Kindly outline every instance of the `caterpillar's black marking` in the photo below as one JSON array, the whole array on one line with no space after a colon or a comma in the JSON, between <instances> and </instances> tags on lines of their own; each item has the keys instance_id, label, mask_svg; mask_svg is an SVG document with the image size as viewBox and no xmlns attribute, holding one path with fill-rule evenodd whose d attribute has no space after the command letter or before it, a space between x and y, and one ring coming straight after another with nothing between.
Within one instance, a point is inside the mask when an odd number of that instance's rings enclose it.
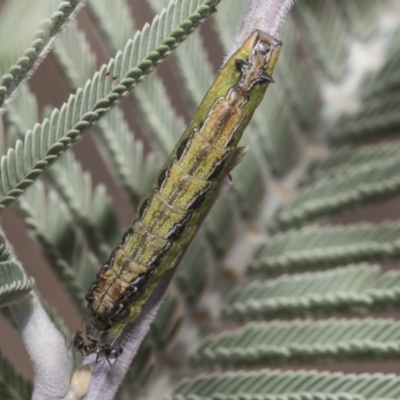
<instances>
[{"instance_id":1,"label":"caterpillar's black marking","mask_svg":"<svg viewBox=\"0 0 400 400\"><path fill-rule=\"evenodd\" d=\"M150 204L151 199L149 198L146 199L146 200L142 202L142 203L139 207L138 213L140 218L142 218L144 214L148 208Z\"/></svg>"},{"instance_id":2,"label":"caterpillar's black marking","mask_svg":"<svg viewBox=\"0 0 400 400\"><path fill-rule=\"evenodd\" d=\"M184 140L182 142L179 146L176 152L177 160L180 161L185 154L186 154L188 146L192 139L193 135L195 131L194 131Z\"/></svg>"},{"instance_id":3,"label":"caterpillar's black marking","mask_svg":"<svg viewBox=\"0 0 400 400\"><path fill-rule=\"evenodd\" d=\"M162 189L164 183L168 176L169 172L170 165L169 165L163 169L160 174L157 181L157 185L159 189Z\"/></svg>"},{"instance_id":4,"label":"caterpillar's black marking","mask_svg":"<svg viewBox=\"0 0 400 400\"><path fill-rule=\"evenodd\" d=\"M173 241L175 241L179 239L187 223L191 217L192 213L188 213L186 217L180 222L176 223L167 235L166 239Z\"/></svg>"},{"instance_id":5,"label":"caterpillar's black marking","mask_svg":"<svg viewBox=\"0 0 400 400\"><path fill-rule=\"evenodd\" d=\"M207 177L207 180L211 180L218 176L222 171L224 169L225 163L229 156L231 152L230 149L229 149L222 158L215 163L213 169L212 169Z\"/></svg>"},{"instance_id":6,"label":"caterpillar's black marking","mask_svg":"<svg viewBox=\"0 0 400 400\"><path fill-rule=\"evenodd\" d=\"M211 188L213 184L210 181L209 185L199 192L196 197L194 197L192 201L188 204L187 208L189 211L193 211L199 208L203 203L204 202L207 195L207 193Z\"/></svg>"}]
</instances>

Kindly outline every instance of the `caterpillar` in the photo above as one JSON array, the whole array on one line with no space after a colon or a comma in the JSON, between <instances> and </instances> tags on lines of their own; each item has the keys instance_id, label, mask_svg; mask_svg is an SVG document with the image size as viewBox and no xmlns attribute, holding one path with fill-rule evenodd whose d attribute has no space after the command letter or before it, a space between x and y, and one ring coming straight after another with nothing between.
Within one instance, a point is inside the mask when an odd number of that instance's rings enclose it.
<instances>
[{"instance_id":1,"label":"caterpillar","mask_svg":"<svg viewBox=\"0 0 400 400\"><path fill-rule=\"evenodd\" d=\"M178 263L218 193L218 189L229 171L239 162L243 152L238 144L243 132L264 95L269 83L273 82L272 73L280 52L282 43L266 33L256 29L227 62L218 75L196 112L193 119L174 148L151 189L139 205L133 223L98 274L86 297L91 316L86 325L84 332L78 331L74 338L74 346L85 355L96 353L99 360L102 356L108 360L119 356L123 350L123 330L139 316L143 306L166 273Z\"/></svg>"}]
</instances>

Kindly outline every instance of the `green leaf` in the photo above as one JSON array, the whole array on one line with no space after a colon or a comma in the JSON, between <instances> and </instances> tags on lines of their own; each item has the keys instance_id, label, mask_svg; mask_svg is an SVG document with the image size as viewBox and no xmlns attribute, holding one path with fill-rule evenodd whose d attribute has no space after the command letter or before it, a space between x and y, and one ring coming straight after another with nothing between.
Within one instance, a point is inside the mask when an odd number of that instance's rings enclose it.
<instances>
[{"instance_id":1,"label":"green leaf","mask_svg":"<svg viewBox=\"0 0 400 400\"><path fill-rule=\"evenodd\" d=\"M65 31L61 34L52 51L52 55L63 72L69 86L74 89L84 86L87 80L89 80L95 71L96 63L96 58L88 43L84 32L79 30L75 21L72 21Z\"/></svg>"},{"instance_id":2,"label":"green leaf","mask_svg":"<svg viewBox=\"0 0 400 400\"><path fill-rule=\"evenodd\" d=\"M3 306L11 304L9 303L17 302L27 295L33 288L34 284L34 279L26 277L23 273L19 265L12 261L4 261L0 263L0 305Z\"/></svg>"},{"instance_id":3,"label":"green leaf","mask_svg":"<svg viewBox=\"0 0 400 400\"><path fill-rule=\"evenodd\" d=\"M177 400L197 399L189 396L198 396L202 400L206 398L216 400L225 398L219 396L227 396L226 399L238 399L242 398L257 399L256 395L266 396L266 400L272 395L287 395L290 400L290 395L304 392L311 393L320 393L324 395L343 396L344 400L347 395L354 396L360 395L366 399L396 399L400 394L400 378L392 374L385 375L381 374L350 374L308 371L275 371L266 369L258 372L240 372L221 374L221 373L205 375L190 379L185 379L177 384L170 399Z\"/></svg>"},{"instance_id":4,"label":"green leaf","mask_svg":"<svg viewBox=\"0 0 400 400\"><path fill-rule=\"evenodd\" d=\"M394 160L400 158L400 145L395 142L386 142L373 146L362 146L356 149L349 147L344 147L337 150L333 150L328 157L320 162L316 163L310 168L306 182L316 179L327 177L338 176L352 170L357 169L357 170L366 166L378 166L382 164L382 161Z\"/></svg>"},{"instance_id":5,"label":"green leaf","mask_svg":"<svg viewBox=\"0 0 400 400\"><path fill-rule=\"evenodd\" d=\"M374 310L388 310L397 306L400 298L400 274L394 271L388 272L379 277L380 269L378 265L360 264L317 273L307 273L282 277L264 282L254 282L250 285L243 287L239 286L230 293L223 311L225 317L234 319L243 320L282 318L291 318L307 316L324 316L334 313L363 313Z\"/></svg>"},{"instance_id":6,"label":"green leaf","mask_svg":"<svg viewBox=\"0 0 400 400\"><path fill-rule=\"evenodd\" d=\"M338 394L315 392L298 392L275 395L269 394L258 394L252 395L245 393L238 392L237 394L229 394L227 395L219 393L211 396L203 397L191 394L187 397L180 394L168 397L166 398L169 400L240 400L244 399L249 400L364 400L364 397L347 393L338 393Z\"/></svg>"},{"instance_id":7,"label":"green leaf","mask_svg":"<svg viewBox=\"0 0 400 400\"><path fill-rule=\"evenodd\" d=\"M34 94L30 91L28 86L24 84L21 88L18 94L12 104L8 108L7 112L5 114L5 118L7 122L15 126L18 130L19 135L21 135L27 131L30 127L34 126L38 121L39 116L38 105Z\"/></svg>"},{"instance_id":8,"label":"green leaf","mask_svg":"<svg viewBox=\"0 0 400 400\"><path fill-rule=\"evenodd\" d=\"M320 83L314 70L315 68L308 58L298 55L307 51L306 47L302 39L300 30L296 25L293 17L289 15L284 24L280 35L284 41L284 45L281 52L276 77L276 85L285 95L283 102L288 101L294 113L302 128L307 132L317 123L319 114L322 104L322 97ZM298 3L297 7L302 7ZM296 64L296 68L292 67Z\"/></svg>"},{"instance_id":9,"label":"green leaf","mask_svg":"<svg viewBox=\"0 0 400 400\"><path fill-rule=\"evenodd\" d=\"M150 138L157 143L155 147L162 150L163 155L166 156L170 152L186 127L182 117L178 116L173 108L165 88L159 79L153 76L145 80L134 92L135 99L147 124L151 131Z\"/></svg>"},{"instance_id":10,"label":"green leaf","mask_svg":"<svg viewBox=\"0 0 400 400\"><path fill-rule=\"evenodd\" d=\"M47 54L51 48L57 36L67 24L69 20L79 9L84 3L80 0L70 0L61 2L55 12L51 15L49 19L44 19L41 24L42 26L36 32L33 40L19 58L14 65L10 66L7 74L0 78L0 115L5 111L5 107L10 102L26 79L28 79L35 69Z\"/></svg>"},{"instance_id":11,"label":"green leaf","mask_svg":"<svg viewBox=\"0 0 400 400\"><path fill-rule=\"evenodd\" d=\"M196 366L207 368L244 368L286 364L357 361L397 360L400 356L400 323L390 319L379 319L345 320L332 319L323 321L304 321L261 323L250 323L232 332L223 332L216 336L207 336L191 359Z\"/></svg>"},{"instance_id":12,"label":"green leaf","mask_svg":"<svg viewBox=\"0 0 400 400\"><path fill-rule=\"evenodd\" d=\"M93 260L93 256L87 255L82 246L77 236L70 217L65 206L53 190L46 194L42 183L39 180L35 185L31 187L19 201L19 209L24 221L41 247L47 259L48 259L56 274L65 287L74 302L83 314L87 312L86 305L84 298L86 290L89 286L98 267L96 260Z\"/></svg>"},{"instance_id":13,"label":"green leaf","mask_svg":"<svg viewBox=\"0 0 400 400\"><path fill-rule=\"evenodd\" d=\"M207 216L203 227L206 237L209 241L217 256L221 257L233 243L239 224L238 225L239 218L234 201L227 191L218 198Z\"/></svg>"},{"instance_id":14,"label":"green leaf","mask_svg":"<svg viewBox=\"0 0 400 400\"><path fill-rule=\"evenodd\" d=\"M339 4L343 11L352 32L363 40L369 39L378 29L378 18L375 17L380 14L380 9L383 3L372 0L357 0L349 2L345 0L340 0Z\"/></svg>"},{"instance_id":15,"label":"green leaf","mask_svg":"<svg viewBox=\"0 0 400 400\"><path fill-rule=\"evenodd\" d=\"M116 108L100 121L98 127L98 132L101 139L116 173L129 197L133 205L136 206L152 184L158 173L161 164L153 152L146 152L142 141L135 139L135 135L131 131L120 110Z\"/></svg>"},{"instance_id":16,"label":"green leaf","mask_svg":"<svg viewBox=\"0 0 400 400\"><path fill-rule=\"evenodd\" d=\"M179 297L170 290L165 296L162 302L159 310L152 324L150 331L150 336L156 350L160 353L164 353L176 337L180 330L184 321L184 317L182 311Z\"/></svg>"},{"instance_id":17,"label":"green leaf","mask_svg":"<svg viewBox=\"0 0 400 400\"><path fill-rule=\"evenodd\" d=\"M215 266L211 254L204 237L204 231L202 228L195 237L184 256L182 260L176 276L176 284L185 301L189 307L194 308L212 281L213 277L213 270Z\"/></svg>"},{"instance_id":18,"label":"green leaf","mask_svg":"<svg viewBox=\"0 0 400 400\"><path fill-rule=\"evenodd\" d=\"M383 94L377 97L373 97L365 101L362 108L354 114L342 116L336 124L329 137L332 143L337 144L354 143L358 143L373 139L377 137L381 138L387 135L396 133L400 126L400 119L398 110L400 102L400 93L395 91Z\"/></svg>"},{"instance_id":19,"label":"green leaf","mask_svg":"<svg viewBox=\"0 0 400 400\"><path fill-rule=\"evenodd\" d=\"M46 119L42 125L36 125L33 131L28 131L22 144L17 144L16 149L10 149L7 155L2 160L2 177L3 184L0 190L0 209L6 207L17 197L62 153L81 135L92 125L128 91L174 48L209 15L215 11L215 7L219 0L199 0L188 3L181 0L170 4L166 12L154 19L152 25L146 25L141 33L137 33L133 40L128 41L123 52L118 52L115 58L101 68L94 76L92 80L87 82L84 89L78 89L75 95L71 95L67 103L62 106L60 110L54 110L49 120ZM19 177L14 184L10 185L9 178L16 175L16 170L24 170L24 175ZM108 79L108 74L112 74L116 81ZM148 43L152 43L152 49L147 49ZM34 148L40 148L39 153L34 152Z\"/></svg>"},{"instance_id":20,"label":"green leaf","mask_svg":"<svg viewBox=\"0 0 400 400\"><path fill-rule=\"evenodd\" d=\"M4 306L18 301L31 291L34 285L34 279L26 276L23 271L22 266L17 263L8 247L5 239L3 235L0 235L0 306Z\"/></svg>"},{"instance_id":21,"label":"green leaf","mask_svg":"<svg viewBox=\"0 0 400 400\"><path fill-rule=\"evenodd\" d=\"M154 179L161 165L153 152L146 153L142 142L136 139L129 127L120 108L114 108L99 121L96 130L102 144L103 153L108 157L113 168L135 207L141 198L147 191ZM76 24L71 24L52 51L71 88L75 90L82 84L80 79L88 79L94 72L96 58L82 32L78 30ZM123 2L118 2L116 9L121 6ZM108 2L101 5L108 8ZM104 9L98 18L104 14ZM102 19L103 23L108 19Z\"/></svg>"},{"instance_id":22,"label":"green leaf","mask_svg":"<svg viewBox=\"0 0 400 400\"><path fill-rule=\"evenodd\" d=\"M360 165L351 169L342 169L332 176L322 177L300 190L288 201L280 206L269 226L272 231L280 231L304 225L320 218L325 218L343 213L353 208L375 203L379 201L393 197L400 194L400 180L398 173L400 166L400 156L395 156L388 159Z\"/></svg>"},{"instance_id":23,"label":"green leaf","mask_svg":"<svg viewBox=\"0 0 400 400\"><path fill-rule=\"evenodd\" d=\"M336 4L329 2L321 2L315 5L312 0L305 0L307 1L298 2L294 8L294 13L302 28L302 32L312 48L312 53L317 59L321 65L325 73L332 79L336 81L340 80L345 70L348 54L348 42L345 38L345 33L339 10Z\"/></svg>"},{"instance_id":24,"label":"green leaf","mask_svg":"<svg viewBox=\"0 0 400 400\"><path fill-rule=\"evenodd\" d=\"M90 13L101 33L103 38L106 42L108 48L119 49L123 48L128 39L133 36L134 26L131 16L131 12L126 2L122 0L115 0L111 2L107 0L90 0L88 3L88 9Z\"/></svg>"},{"instance_id":25,"label":"green leaf","mask_svg":"<svg viewBox=\"0 0 400 400\"><path fill-rule=\"evenodd\" d=\"M91 175L87 172L83 171L81 166L76 160L71 152L67 152L49 171L49 175L54 186L55 186L68 207L75 221L82 230L89 245L99 259L105 261L111 252L111 246L114 246L121 234L116 214L112 206L111 200L107 193L104 185L93 186Z\"/></svg>"},{"instance_id":26,"label":"green leaf","mask_svg":"<svg viewBox=\"0 0 400 400\"><path fill-rule=\"evenodd\" d=\"M5 153L6 149L5 143L6 141L5 134L5 130L4 125L1 119L0 121L0 156L1 156Z\"/></svg>"},{"instance_id":27,"label":"green leaf","mask_svg":"<svg viewBox=\"0 0 400 400\"><path fill-rule=\"evenodd\" d=\"M295 231L291 231L273 237L268 244L261 245L259 251L250 267L250 271L272 276L286 273L326 269L352 262L391 259L400 257L400 225L396 222L384 222L379 224L371 224L363 223L346 226L314 226Z\"/></svg>"}]
</instances>

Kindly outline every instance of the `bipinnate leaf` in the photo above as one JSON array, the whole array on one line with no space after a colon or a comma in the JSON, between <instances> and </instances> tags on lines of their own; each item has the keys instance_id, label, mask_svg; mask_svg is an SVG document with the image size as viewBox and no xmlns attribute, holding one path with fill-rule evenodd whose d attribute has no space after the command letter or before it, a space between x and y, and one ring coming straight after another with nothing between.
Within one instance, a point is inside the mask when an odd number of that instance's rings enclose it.
<instances>
[{"instance_id":1,"label":"bipinnate leaf","mask_svg":"<svg viewBox=\"0 0 400 400\"><path fill-rule=\"evenodd\" d=\"M25 194L18 203L19 210L25 223L41 247L47 259L74 302L83 314L87 311L84 298L86 290L90 283L96 270L93 262L82 262L86 257L78 238L65 205L61 201L57 194L52 190L46 194L42 183L38 180Z\"/></svg>"},{"instance_id":2,"label":"bipinnate leaf","mask_svg":"<svg viewBox=\"0 0 400 400\"><path fill-rule=\"evenodd\" d=\"M213 264L212 257L206 243L204 236L204 229L201 229L189 247L183 258L175 280L178 288L184 299L189 307L195 307L198 302L212 281L214 265Z\"/></svg>"},{"instance_id":3,"label":"bipinnate leaf","mask_svg":"<svg viewBox=\"0 0 400 400\"><path fill-rule=\"evenodd\" d=\"M166 294L149 332L156 351L162 354L166 352L168 346L171 345L179 332L184 321L184 316L180 299L176 293L176 291L169 290Z\"/></svg>"},{"instance_id":4,"label":"bipinnate leaf","mask_svg":"<svg viewBox=\"0 0 400 400\"><path fill-rule=\"evenodd\" d=\"M313 398L313 393L317 393L315 399L321 395L325 398L340 399L354 398L364 398L373 400L383 399L392 400L397 399L400 394L400 378L393 374L344 374L339 372L335 373L300 370L300 371L265 370L250 372L245 371L225 373L205 374L189 379L184 379L176 385L169 400L185 400L202 399L222 400L257 399L268 400L277 398L290 399L298 394L302 399L302 393L306 392Z\"/></svg>"},{"instance_id":5,"label":"bipinnate leaf","mask_svg":"<svg viewBox=\"0 0 400 400\"><path fill-rule=\"evenodd\" d=\"M139 107L144 120L149 129L149 139L153 141L154 146L161 154L164 159L170 151L185 128L185 124L182 118L176 113L166 92L166 89L160 79L153 75L152 77L147 79L132 92L135 102ZM124 38L124 36L129 35L129 31L133 31L134 27L134 22L126 8L126 4L118 0L115 5L107 6L105 2L100 3L101 7L90 7L92 13L99 25L110 52L113 53L121 47L121 42L124 43L129 37ZM104 11L109 8L109 12Z\"/></svg>"},{"instance_id":6,"label":"bipinnate leaf","mask_svg":"<svg viewBox=\"0 0 400 400\"><path fill-rule=\"evenodd\" d=\"M55 186L68 207L75 221L84 233L87 241L93 251L98 257L102 261L106 260L111 252L111 248L116 242L121 234L116 215L112 207L111 199L109 198L104 185L93 186L91 175L87 171L83 171L81 166L74 157L71 152L67 152L49 171L49 175L52 183Z\"/></svg>"},{"instance_id":7,"label":"bipinnate leaf","mask_svg":"<svg viewBox=\"0 0 400 400\"><path fill-rule=\"evenodd\" d=\"M395 259L400 256L400 226L397 221L377 224L360 223L347 226L313 226L291 231L274 236L269 242L261 245L256 256L249 267L250 272L259 273L267 276L271 276L303 271L321 270L339 266L348 263L365 261Z\"/></svg>"},{"instance_id":8,"label":"bipinnate leaf","mask_svg":"<svg viewBox=\"0 0 400 400\"><path fill-rule=\"evenodd\" d=\"M324 177L332 177L342 175L349 171L358 170L368 166L378 166L383 164L382 161L393 161L400 158L400 145L395 142L385 142L372 146L361 146L355 149L349 146L342 147L336 150L331 151L329 155L324 159L314 163L310 168L308 172L308 176L304 179L305 183Z\"/></svg>"},{"instance_id":9,"label":"bipinnate leaf","mask_svg":"<svg viewBox=\"0 0 400 400\"><path fill-rule=\"evenodd\" d=\"M134 25L130 10L128 3L122 0L117 0L110 2L107 0L88 0L88 9L109 49L121 49L132 35L134 31Z\"/></svg>"},{"instance_id":10,"label":"bipinnate leaf","mask_svg":"<svg viewBox=\"0 0 400 400\"><path fill-rule=\"evenodd\" d=\"M335 125L329 136L332 144L346 144L367 142L375 138L380 138L397 133L400 126L399 108L400 100L400 92L395 90L384 93L380 96L375 96L365 100L363 106L355 113L342 116Z\"/></svg>"},{"instance_id":11,"label":"bipinnate leaf","mask_svg":"<svg viewBox=\"0 0 400 400\"><path fill-rule=\"evenodd\" d=\"M391 319L363 319L345 320L331 319L322 321L300 320L289 322L249 323L237 330L224 332L206 337L192 358L192 363L196 366L204 368L230 368L263 367L279 364L287 364L354 361L396 360L400 358L399 329L399 323Z\"/></svg>"},{"instance_id":12,"label":"bipinnate leaf","mask_svg":"<svg viewBox=\"0 0 400 400\"><path fill-rule=\"evenodd\" d=\"M353 33L363 40L368 40L378 29L379 23L376 17L381 12L380 8L385 3L378 2L371 0L362 1L358 0L350 2L344 0L340 0L339 3L343 11L350 28Z\"/></svg>"},{"instance_id":13,"label":"bipinnate leaf","mask_svg":"<svg viewBox=\"0 0 400 400\"><path fill-rule=\"evenodd\" d=\"M152 183L161 164L152 151L146 152L142 141L138 140L130 129L121 110L117 106L102 118L95 129L100 140L102 153L110 160L110 164L127 193L133 205L136 206ZM80 80L87 79L94 73L96 58L83 33L77 27L73 22L63 34L53 50L54 57L73 91L83 84ZM107 24L108 19L104 17L105 10L96 12L96 20L101 19L107 26L107 33L110 28ZM96 6L104 6L108 12L115 12L106 1ZM116 6L118 17L121 10ZM118 2L118 6L124 7L122 2ZM117 30L117 36L121 33Z\"/></svg>"},{"instance_id":14,"label":"bipinnate leaf","mask_svg":"<svg viewBox=\"0 0 400 400\"><path fill-rule=\"evenodd\" d=\"M146 153L143 142L135 138L134 134L130 129L122 114L121 110L115 108L100 121L97 128L102 143L113 167L132 204L136 207L153 182L161 165L160 161L153 152Z\"/></svg>"},{"instance_id":15,"label":"bipinnate leaf","mask_svg":"<svg viewBox=\"0 0 400 400\"><path fill-rule=\"evenodd\" d=\"M0 307L2 307L18 301L31 291L34 285L34 279L26 276L23 271L21 266L16 261L9 250L4 237L0 233Z\"/></svg>"},{"instance_id":16,"label":"bipinnate leaf","mask_svg":"<svg viewBox=\"0 0 400 400\"><path fill-rule=\"evenodd\" d=\"M43 20L41 28L35 33L33 41L20 57L15 64L10 67L7 74L3 75L0 80L0 115L3 114L7 105L13 98L21 86L32 74L39 64L51 49L57 37L71 19L84 4L83 0L69 0L60 2L56 11L52 14L50 18Z\"/></svg>"},{"instance_id":17,"label":"bipinnate leaf","mask_svg":"<svg viewBox=\"0 0 400 400\"><path fill-rule=\"evenodd\" d=\"M15 128L18 133L17 138L21 139L23 134L30 128L35 125L38 121L39 115L39 107L34 94L32 93L27 85L23 85L20 89L13 103L9 105L7 111L4 115L5 119L9 124Z\"/></svg>"},{"instance_id":18,"label":"bipinnate leaf","mask_svg":"<svg viewBox=\"0 0 400 400\"><path fill-rule=\"evenodd\" d=\"M90 47L84 32L79 30L76 22L72 21L59 38L52 50L52 54L56 62L62 71L67 82L71 89L75 90L85 85L86 81L92 77L95 71L96 65L96 58L95 54Z\"/></svg>"},{"instance_id":19,"label":"bipinnate leaf","mask_svg":"<svg viewBox=\"0 0 400 400\"><path fill-rule=\"evenodd\" d=\"M237 320L257 320L279 318L296 318L304 316L313 316L318 317L336 314L364 314L368 312L378 312L396 310L400 303L400 272L393 270L380 275L380 269L378 265L359 264L322 272L307 273L289 276L285 275L276 279L260 283L256 282L244 287L238 287L232 291L228 298L223 311L226 318Z\"/></svg>"},{"instance_id":20,"label":"bipinnate leaf","mask_svg":"<svg viewBox=\"0 0 400 400\"><path fill-rule=\"evenodd\" d=\"M392 42L387 50L386 59L378 71L374 71L366 76L360 88L364 99L369 99L375 97L380 97L399 89L400 85L400 74L398 69L399 59L399 54L396 50L398 47L398 41L399 31L398 29L394 32Z\"/></svg>"},{"instance_id":21,"label":"bipinnate leaf","mask_svg":"<svg viewBox=\"0 0 400 400\"><path fill-rule=\"evenodd\" d=\"M215 7L219 0L198 0L189 3L185 1L179 0L174 2L162 13L153 20L152 25L146 25L142 32L138 32L133 39L128 41L123 52L118 52L115 58L101 68L85 86L84 89L78 89L61 108L52 112L50 119L46 119L41 125L36 125L33 131L28 131L23 142L18 140L15 148L8 151L7 155L1 159L0 166L2 171L0 193L0 209L4 209L8 205L17 197L62 153L105 113L121 99L123 95L156 66L171 50L177 46L208 16L215 11Z\"/></svg>"},{"instance_id":22,"label":"bipinnate leaf","mask_svg":"<svg viewBox=\"0 0 400 400\"><path fill-rule=\"evenodd\" d=\"M313 56L317 58L322 67L324 72L333 80L338 81L345 70L349 47L348 43L345 39L345 32L343 28L343 24L338 7L336 3L326 2L315 4L309 0L298 2L294 8L294 14L299 22L305 37L312 49Z\"/></svg>"},{"instance_id":23,"label":"bipinnate leaf","mask_svg":"<svg viewBox=\"0 0 400 400\"><path fill-rule=\"evenodd\" d=\"M383 160L359 165L350 169L342 169L329 176L324 176L303 187L291 198L280 206L268 227L274 232L302 226L315 220L341 214L356 207L376 203L381 200L387 199L400 194L400 180L398 173L400 166L400 157L397 155Z\"/></svg>"},{"instance_id":24,"label":"bipinnate leaf","mask_svg":"<svg viewBox=\"0 0 400 400\"><path fill-rule=\"evenodd\" d=\"M0 262L0 306L4 306L14 302L18 301L31 291L34 285L34 279L26 277L22 272L19 266L15 262L9 261L7 262Z\"/></svg>"}]
</instances>

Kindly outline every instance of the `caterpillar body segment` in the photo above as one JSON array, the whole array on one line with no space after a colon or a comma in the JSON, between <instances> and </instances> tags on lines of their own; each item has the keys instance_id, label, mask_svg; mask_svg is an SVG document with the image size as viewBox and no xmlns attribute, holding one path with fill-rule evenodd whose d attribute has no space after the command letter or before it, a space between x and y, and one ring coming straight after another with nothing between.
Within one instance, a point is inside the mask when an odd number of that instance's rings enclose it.
<instances>
[{"instance_id":1,"label":"caterpillar body segment","mask_svg":"<svg viewBox=\"0 0 400 400\"><path fill-rule=\"evenodd\" d=\"M133 223L107 262L100 270L86 297L91 316L84 333L78 331L74 340L75 346L86 355L94 353L107 359L117 357L122 351L124 328L138 317L143 306L166 273L177 264L205 216L217 193L218 188L226 175L240 160L244 152L237 145L255 110L261 101L272 78L272 73L280 52L281 42L261 31L254 31L243 45L228 61L222 69L197 110L191 122L176 145L153 186L139 206Z\"/></svg>"}]
</instances>

